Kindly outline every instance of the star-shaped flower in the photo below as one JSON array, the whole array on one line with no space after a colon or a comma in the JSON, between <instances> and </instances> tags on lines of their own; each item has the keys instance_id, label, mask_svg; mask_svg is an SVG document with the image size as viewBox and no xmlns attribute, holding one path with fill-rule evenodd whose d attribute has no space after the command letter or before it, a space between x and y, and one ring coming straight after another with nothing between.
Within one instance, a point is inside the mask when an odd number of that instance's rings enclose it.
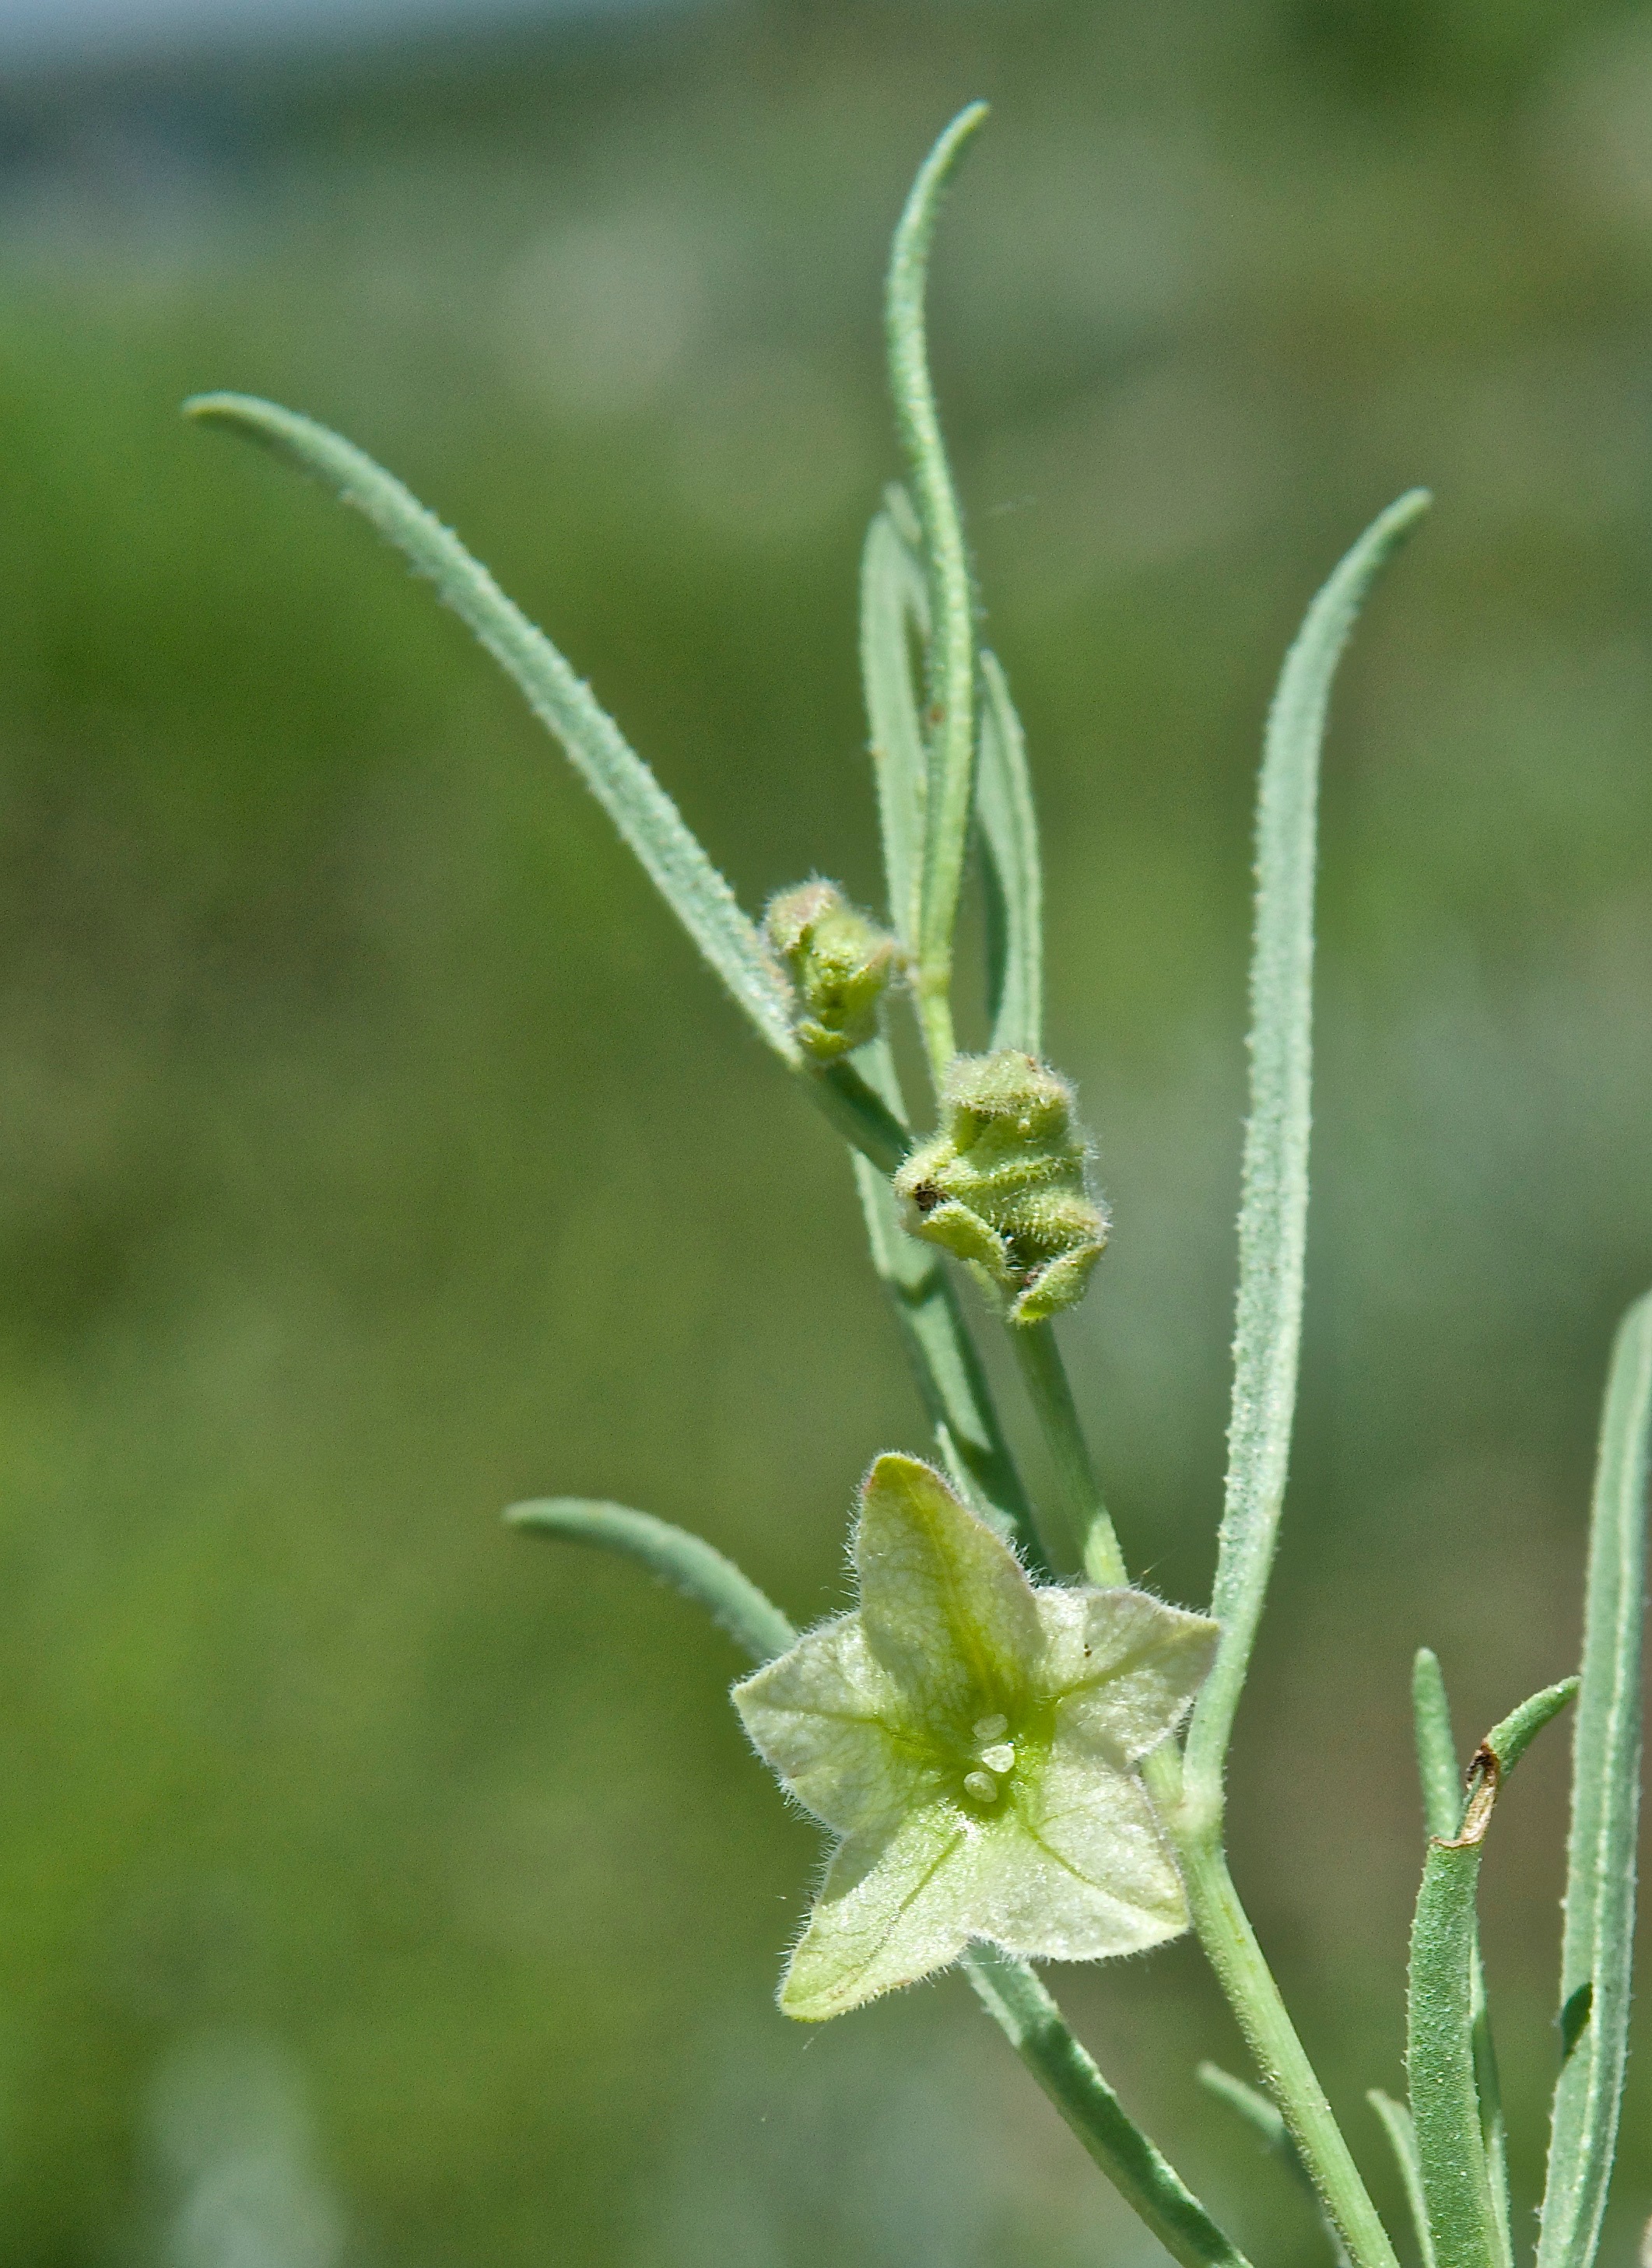
<instances>
[{"instance_id":1,"label":"star-shaped flower","mask_svg":"<svg viewBox=\"0 0 1652 2268\"><path fill-rule=\"evenodd\" d=\"M1135 1766L1176 1725L1209 1666L1217 1625L1129 1588L1033 1587L1012 1552L929 1466L901 1455L879 1457L863 1489L853 1546L859 1608L823 1625L734 1689L734 1700L753 1743L797 1800L841 1838L780 1989L781 2008L805 2021L825 2019L949 1964L977 1937L1023 1955L1087 1960L1135 1952L1179 1934L1189 1923L1182 1884Z\"/></svg>"}]
</instances>

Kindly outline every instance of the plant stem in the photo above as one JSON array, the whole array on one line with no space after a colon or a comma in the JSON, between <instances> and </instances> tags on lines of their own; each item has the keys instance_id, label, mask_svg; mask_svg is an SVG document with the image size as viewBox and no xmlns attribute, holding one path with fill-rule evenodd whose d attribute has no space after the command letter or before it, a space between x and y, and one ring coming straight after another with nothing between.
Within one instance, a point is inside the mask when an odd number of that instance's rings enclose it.
<instances>
[{"instance_id":1,"label":"plant stem","mask_svg":"<svg viewBox=\"0 0 1652 2268\"><path fill-rule=\"evenodd\" d=\"M1058 2007L1028 1964L985 1943L976 1943L965 1955L963 1964L971 1984L1036 2081L1101 2169L1175 2260L1187 2268L1248 2268L1245 2260L1147 2136L1134 2124L1092 2059L1065 2022Z\"/></svg>"},{"instance_id":2,"label":"plant stem","mask_svg":"<svg viewBox=\"0 0 1652 2268\"><path fill-rule=\"evenodd\" d=\"M1187 1813L1183 1808L1181 1758L1173 1743L1167 1742L1144 1760L1144 1778L1177 1852L1196 1933L1250 2046L1267 2091L1278 2104L1302 2159L1356 2268L1398 2268L1397 2257L1285 2005L1231 1879L1216 1821Z\"/></svg>"},{"instance_id":3,"label":"plant stem","mask_svg":"<svg viewBox=\"0 0 1652 2268\"><path fill-rule=\"evenodd\" d=\"M812 1070L807 1079L812 1098L841 1136L881 1174L888 1177L898 1170L911 1143L908 1129L885 1100L852 1063L840 1062Z\"/></svg>"},{"instance_id":4,"label":"plant stem","mask_svg":"<svg viewBox=\"0 0 1652 2268\"><path fill-rule=\"evenodd\" d=\"M1103 1499L1051 1323L1046 1320L1031 1324L1009 1326L1009 1336L1055 1467L1058 1492L1058 1521L1047 1523L1053 1532L1040 1531L1046 1555L1059 1574L1080 1574L1104 1588L1125 1585L1130 1578Z\"/></svg>"},{"instance_id":5,"label":"plant stem","mask_svg":"<svg viewBox=\"0 0 1652 2268\"><path fill-rule=\"evenodd\" d=\"M1221 1838L1221 1806L1184 1806L1181 1756L1168 1742L1144 1760L1144 1777L1181 1863L1195 1931L1328 2213L1357 2268L1398 2268L1397 2258L1287 2012L1229 1875ZM1128 1573L1103 1500L1051 1325L1047 1322L1009 1329L1027 1386L1062 1484L1067 1550L1057 1563L1065 1572L1080 1565L1090 1580L1104 1586L1127 1583Z\"/></svg>"}]
</instances>

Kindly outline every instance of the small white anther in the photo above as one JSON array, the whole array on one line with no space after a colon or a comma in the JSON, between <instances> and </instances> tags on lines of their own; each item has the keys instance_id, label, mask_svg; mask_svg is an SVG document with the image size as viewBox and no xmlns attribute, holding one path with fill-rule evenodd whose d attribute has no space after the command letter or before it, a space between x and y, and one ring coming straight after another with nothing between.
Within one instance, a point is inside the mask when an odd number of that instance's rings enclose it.
<instances>
[{"instance_id":1,"label":"small white anther","mask_svg":"<svg viewBox=\"0 0 1652 2268\"><path fill-rule=\"evenodd\" d=\"M981 1763L992 1772L997 1774L1007 1773L1014 1768L1015 1758L1014 1746L1007 1741L985 1747L981 1752Z\"/></svg>"},{"instance_id":2,"label":"small white anther","mask_svg":"<svg viewBox=\"0 0 1652 2268\"><path fill-rule=\"evenodd\" d=\"M983 1718L973 1726L974 1737L980 1742L992 1743L1001 1740L1008 1728L1008 1719L999 1713Z\"/></svg>"},{"instance_id":3,"label":"small white anther","mask_svg":"<svg viewBox=\"0 0 1652 2268\"><path fill-rule=\"evenodd\" d=\"M998 1783L989 1771L974 1770L964 1776L963 1786L967 1792L983 1802L995 1800L999 1793Z\"/></svg>"}]
</instances>

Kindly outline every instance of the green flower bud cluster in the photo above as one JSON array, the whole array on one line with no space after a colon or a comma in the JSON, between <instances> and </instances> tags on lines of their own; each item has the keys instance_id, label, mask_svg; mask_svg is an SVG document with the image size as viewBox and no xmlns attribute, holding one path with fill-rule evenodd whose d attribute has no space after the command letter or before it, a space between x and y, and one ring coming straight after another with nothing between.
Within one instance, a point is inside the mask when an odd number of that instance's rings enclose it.
<instances>
[{"instance_id":1,"label":"green flower bud cluster","mask_svg":"<svg viewBox=\"0 0 1652 2268\"><path fill-rule=\"evenodd\" d=\"M799 1006L793 1030L806 1052L817 1062L830 1062L848 1054L876 1035L878 1004L889 983L901 971L896 940L851 905L836 885L818 879L776 896L768 906L765 926L769 943L788 969Z\"/></svg>"},{"instance_id":2,"label":"green flower bud cluster","mask_svg":"<svg viewBox=\"0 0 1652 2268\"><path fill-rule=\"evenodd\" d=\"M1073 1091L1056 1072L1022 1051L1003 1050L984 1056L956 1056L948 1068L941 1094L942 1130L910 1156L894 1181L910 1233L940 1244L970 1263L1006 1306L1010 1322L1029 1325L1077 1304L1106 1241L1108 1219L1086 1187L1088 1142L1074 1120Z\"/></svg>"}]
</instances>

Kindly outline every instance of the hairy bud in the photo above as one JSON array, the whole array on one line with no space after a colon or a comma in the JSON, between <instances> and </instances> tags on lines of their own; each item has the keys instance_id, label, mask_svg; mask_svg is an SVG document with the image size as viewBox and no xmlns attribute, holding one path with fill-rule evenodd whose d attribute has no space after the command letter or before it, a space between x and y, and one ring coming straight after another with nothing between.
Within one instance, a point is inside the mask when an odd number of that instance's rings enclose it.
<instances>
[{"instance_id":1,"label":"hairy bud","mask_svg":"<svg viewBox=\"0 0 1652 2268\"><path fill-rule=\"evenodd\" d=\"M1006 1049L984 1057L955 1057L942 1086L942 1131L911 1155L894 1181L910 1232L944 1247L973 1266L1017 1323L1033 1323L1077 1303L1106 1241L1108 1220L1085 1184L1088 1143L1074 1121L1073 1091L1058 1075L1024 1052Z\"/></svg>"},{"instance_id":2,"label":"hairy bud","mask_svg":"<svg viewBox=\"0 0 1652 2268\"><path fill-rule=\"evenodd\" d=\"M765 924L769 943L790 973L800 1008L793 1029L806 1052L817 1061L829 1062L847 1054L875 1035L879 1000L898 969L896 940L848 903L836 885L817 880L778 895L769 905Z\"/></svg>"}]
</instances>

